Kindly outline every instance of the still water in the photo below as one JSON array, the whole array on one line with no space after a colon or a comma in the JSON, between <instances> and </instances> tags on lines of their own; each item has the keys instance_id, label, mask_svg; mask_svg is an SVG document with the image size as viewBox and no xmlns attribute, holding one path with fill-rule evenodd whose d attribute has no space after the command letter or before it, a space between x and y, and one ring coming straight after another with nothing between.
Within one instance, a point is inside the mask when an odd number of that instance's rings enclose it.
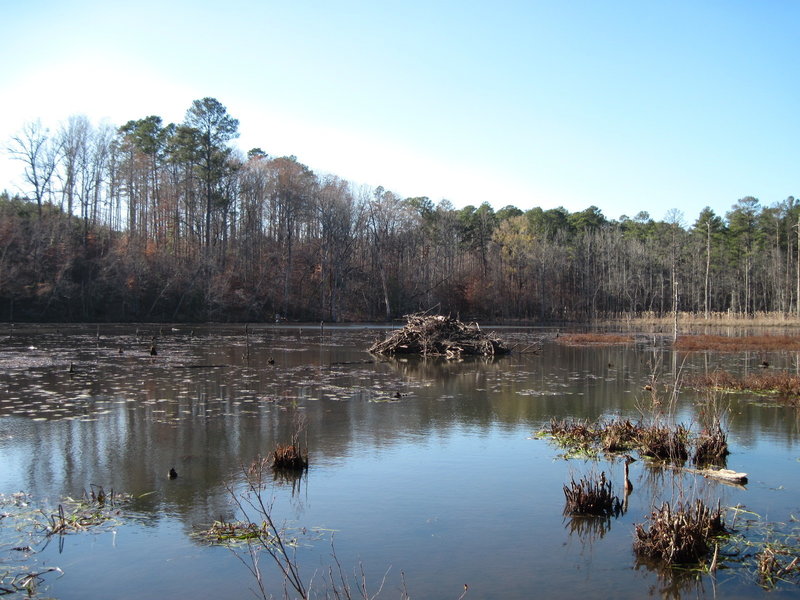
<instances>
[{"instance_id":1,"label":"still water","mask_svg":"<svg viewBox=\"0 0 800 600\"><path fill-rule=\"evenodd\" d=\"M798 409L744 397L727 398L728 468L751 474L747 487L732 487L684 473L654 469L640 459L631 465L632 494L624 516L593 523L564 517L563 485L573 478L606 471L621 496L621 461L562 458L562 450L534 435L554 418L640 417L650 395L641 389L656 374L663 380L720 367L741 373L764 361L765 355L699 353L679 356L643 335L636 344L608 347L569 347L549 337L538 352L458 362L374 359L365 349L386 331L374 327L184 326L18 326L4 330L0 348L0 493L26 492L32 504L51 510L66 496L78 497L93 484L136 496L114 525L33 542L25 558L35 567L58 566L64 575L48 574L39 593L61 599L110 598L250 598L256 582L234 551L204 543L196 534L216 520L239 518L232 496L242 490L242 467L288 440L297 422L304 425L311 466L298 482L275 481L267 491L274 519L298 539L297 559L303 578L318 588L336 556L346 575L364 572L371 594L383 584L381 598L459 598L468 584L467 598L522 598L761 597L798 597L798 586L784 585L769 593L761 590L747 553L734 557L714 576L666 577L636 562L632 549L633 530L660 501L698 498L747 509L735 524L747 536L746 518L794 532L800 511L800 441ZM702 399L685 388L678 400L678 421L696 427ZM538 329L508 328L495 331L522 350L548 332ZM19 534L0 522L2 563L18 559ZM282 581L265 557L261 562L267 587L276 598L283 595ZM798 357L793 353L769 355L772 368L798 370ZM180 476L172 481L165 476L173 466Z\"/></svg>"}]
</instances>

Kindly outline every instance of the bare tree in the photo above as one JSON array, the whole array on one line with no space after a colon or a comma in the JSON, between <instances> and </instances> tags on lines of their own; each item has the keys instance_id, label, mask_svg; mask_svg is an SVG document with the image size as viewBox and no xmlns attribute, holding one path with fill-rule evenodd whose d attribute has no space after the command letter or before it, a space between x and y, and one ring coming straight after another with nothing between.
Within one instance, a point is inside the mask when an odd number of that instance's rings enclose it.
<instances>
[{"instance_id":1,"label":"bare tree","mask_svg":"<svg viewBox=\"0 0 800 600\"><path fill-rule=\"evenodd\" d=\"M25 124L19 134L12 137L8 150L12 157L25 163L24 172L25 181L32 187L33 195L37 203L38 213L41 218L43 201L51 192L50 184L57 165L57 159L59 151L59 144L49 136L49 130L43 127L40 120Z\"/></svg>"}]
</instances>

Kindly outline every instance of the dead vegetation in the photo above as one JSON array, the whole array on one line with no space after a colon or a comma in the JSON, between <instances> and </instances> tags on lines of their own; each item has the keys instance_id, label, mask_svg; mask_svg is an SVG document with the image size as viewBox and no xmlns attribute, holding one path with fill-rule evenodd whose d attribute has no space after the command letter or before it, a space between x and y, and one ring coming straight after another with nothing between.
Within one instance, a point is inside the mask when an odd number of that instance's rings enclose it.
<instances>
[{"instance_id":1,"label":"dead vegetation","mask_svg":"<svg viewBox=\"0 0 800 600\"><path fill-rule=\"evenodd\" d=\"M641 427L637 437L638 449L641 454L646 457L676 464L681 464L687 460L689 455L688 451L689 431L685 426L679 424L673 427L663 426L655 424L645 427Z\"/></svg>"},{"instance_id":2,"label":"dead vegetation","mask_svg":"<svg viewBox=\"0 0 800 600\"><path fill-rule=\"evenodd\" d=\"M573 478L568 486L564 484L563 488L566 500L564 513L568 515L596 516L601 517L618 516L622 510L622 501L612 493L611 482L606 479L605 472L602 472L599 478L582 477L577 483Z\"/></svg>"},{"instance_id":3,"label":"dead vegetation","mask_svg":"<svg viewBox=\"0 0 800 600\"><path fill-rule=\"evenodd\" d=\"M800 337L792 336L765 335L736 337L716 335L681 335L674 344L675 349L683 351L699 351L710 350L724 352L753 351L779 351L786 350L795 351L800 350Z\"/></svg>"},{"instance_id":4,"label":"dead vegetation","mask_svg":"<svg viewBox=\"0 0 800 600\"><path fill-rule=\"evenodd\" d=\"M727 436L718 422L707 429L703 429L695 441L695 447L693 461L696 465L724 465L729 452L727 441Z\"/></svg>"},{"instance_id":5,"label":"dead vegetation","mask_svg":"<svg viewBox=\"0 0 800 600\"><path fill-rule=\"evenodd\" d=\"M665 502L648 516L649 528L642 524L636 524L635 531L634 550L638 557L659 562L666 565L676 565L698 563L709 555L713 538L725 532L721 508L711 509L702 500L698 499L693 503L680 503L673 509L669 502Z\"/></svg>"},{"instance_id":6,"label":"dead vegetation","mask_svg":"<svg viewBox=\"0 0 800 600\"><path fill-rule=\"evenodd\" d=\"M790 373L783 371L770 371L766 370L741 376L737 376L722 370L718 370L711 373L690 376L686 378L685 384L698 389L706 389L737 392L750 392L775 395L785 399L800 399L800 375Z\"/></svg>"},{"instance_id":7,"label":"dead vegetation","mask_svg":"<svg viewBox=\"0 0 800 600\"><path fill-rule=\"evenodd\" d=\"M774 588L779 581L787 581L798 578L800 574L800 558L796 553L798 548L786 548L774 543L767 543L756 556L757 564L757 572L760 584L766 589Z\"/></svg>"},{"instance_id":8,"label":"dead vegetation","mask_svg":"<svg viewBox=\"0 0 800 600\"><path fill-rule=\"evenodd\" d=\"M699 464L714 463L727 454L726 436L719 425L714 430L703 430L693 442L689 429L682 424L672 427L656 424L645 425L641 423L634 423L627 419L591 422L586 420L560 420L552 419L548 428L541 433L550 436L560 446L568 451L568 456L579 455L595 455L602 451L612 454L634 451L638 451L640 455L655 460L681 465L689 458L690 447L695 446L695 462Z\"/></svg>"},{"instance_id":9,"label":"dead vegetation","mask_svg":"<svg viewBox=\"0 0 800 600\"><path fill-rule=\"evenodd\" d=\"M504 342L492 334L483 332L477 323L467 324L448 316L418 313L406 316L407 324L401 329L394 332L384 340L376 342L369 348L369 352L376 354L390 355L405 354L425 356L442 356L452 359L473 355L478 356L492 356L510 353Z\"/></svg>"},{"instance_id":10,"label":"dead vegetation","mask_svg":"<svg viewBox=\"0 0 800 600\"><path fill-rule=\"evenodd\" d=\"M274 472L301 472L308 468L308 452L301 447L301 439L306 430L306 422L303 413L299 413L294 416L290 443L286 444L277 444L271 455L270 464ZM251 467L251 471L257 463L261 460L261 467L265 461L261 459L256 459Z\"/></svg>"},{"instance_id":11,"label":"dead vegetation","mask_svg":"<svg viewBox=\"0 0 800 600\"><path fill-rule=\"evenodd\" d=\"M582 346L622 345L635 342L634 336L622 334L600 333L571 333L569 334L562 334L555 338L556 342L567 345Z\"/></svg>"},{"instance_id":12,"label":"dead vegetation","mask_svg":"<svg viewBox=\"0 0 800 600\"><path fill-rule=\"evenodd\" d=\"M278 445L272 453L272 467L277 470L294 471L305 470L308 466L308 456L302 452L299 446L291 444L285 445Z\"/></svg>"}]
</instances>

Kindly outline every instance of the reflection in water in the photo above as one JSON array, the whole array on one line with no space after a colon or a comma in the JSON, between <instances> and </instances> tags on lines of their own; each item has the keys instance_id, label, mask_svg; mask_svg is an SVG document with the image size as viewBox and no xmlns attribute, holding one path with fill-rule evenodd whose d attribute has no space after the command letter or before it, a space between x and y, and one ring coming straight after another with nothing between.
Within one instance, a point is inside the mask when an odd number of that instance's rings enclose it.
<instances>
[{"instance_id":1,"label":"reflection in water","mask_svg":"<svg viewBox=\"0 0 800 600\"><path fill-rule=\"evenodd\" d=\"M580 539L582 545L591 547L596 540L602 539L611 528L611 517L595 517L574 515L565 518L565 526L570 536L575 535Z\"/></svg>"},{"instance_id":2,"label":"reflection in water","mask_svg":"<svg viewBox=\"0 0 800 600\"><path fill-rule=\"evenodd\" d=\"M363 350L377 337L374 328L295 328L260 326L133 327L103 325L97 333L95 326L19 326L0 348L0 492L25 491L56 503L64 495L76 495L93 484L134 494L135 535L122 534L101 557L81 546L86 566L78 559L54 591L62 598L87 596L78 579L100 582L98 564L117 577L92 595L124 597L247 594L246 581L233 592L216 580L239 581L238 565L223 566L222 556L185 539L196 527L237 517L227 489L242 483L242 467L290 438L297 413L306 419L310 470L298 479L276 474L270 484L280 514L309 526L336 530L339 557L356 565L366 554L379 579L389 564L403 570L416 597L436 597L469 581L476 595L527 598L534 589L551 598L586 594L585 585L598 595L638 598L656 579L645 569L632 576L631 521L641 521L657 500L701 496L782 516L797 511L798 479L792 476L798 448L798 412L776 404L758 405L745 398L731 398L729 420L730 467L758 474L744 491L640 460L629 466L634 493L622 495L627 513L616 522L572 518L559 525L563 480L569 468L545 442L527 439L553 419L638 418L655 363L677 372L745 368L743 357L703 353L675 357L667 347L651 344L585 348L546 344L541 353L452 362L437 360L377 360ZM566 566L587 567L562 548L565 528L584 544L603 549L591 557L598 568L582 579ZM126 574L124 564L149 559L153 575L148 590L113 588ZM676 417L688 426L699 424L702 405L692 390L683 390ZM624 493L624 465L617 460L607 468L617 493ZM315 566L325 563L327 548L303 549ZM175 577L197 586L190 590L169 588ZM507 330L500 335L527 339L531 330ZM769 356L773 369L796 357ZM154 335L157 339L157 356L148 353ZM165 477L171 466L180 474L176 480ZM696 593L681 582L678 594ZM159 572L165 563L179 574Z\"/></svg>"}]
</instances>

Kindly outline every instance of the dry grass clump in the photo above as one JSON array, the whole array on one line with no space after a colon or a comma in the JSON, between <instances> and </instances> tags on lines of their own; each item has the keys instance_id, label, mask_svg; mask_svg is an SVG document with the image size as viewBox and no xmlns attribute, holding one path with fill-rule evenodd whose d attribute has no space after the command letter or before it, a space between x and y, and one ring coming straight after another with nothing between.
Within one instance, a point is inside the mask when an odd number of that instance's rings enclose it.
<instances>
[{"instance_id":1,"label":"dry grass clump","mask_svg":"<svg viewBox=\"0 0 800 600\"><path fill-rule=\"evenodd\" d=\"M601 444L604 451L613 453L629 451L637 446L639 437L642 430L641 425L635 424L628 419L623 420L619 419L604 424L601 429Z\"/></svg>"},{"instance_id":2,"label":"dry grass clump","mask_svg":"<svg viewBox=\"0 0 800 600\"><path fill-rule=\"evenodd\" d=\"M558 420L552 418L547 432L555 439L557 443L563 447L574 449L582 449L587 450L593 446L598 439L599 435L597 424L586 420Z\"/></svg>"},{"instance_id":3,"label":"dry grass clump","mask_svg":"<svg viewBox=\"0 0 800 600\"><path fill-rule=\"evenodd\" d=\"M695 441L695 449L693 458L693 462L697 465L724 465L727 455L730 453L728 447L727 436L718 422L709 429L704 429Z\"/></svg>"},{"instance_id":4,"label":"dry grass clump","mask_svg":"<svg viewBox=\"0 0 800 600\"><path fill-rule=\"evenodd\" d=\"M641 428L638 438L639 452L644 456L656 459L680 464L686 461L689 455L687 447L689 438L689 431L684 425L678 425L673 429L664 426L653 425Z\"/></svg>"},{"instance_id":5,"label":"dry grass clump","mask_svg":"<svg viewBox=\"0 0 800 600\"><path fill-rule=\"evenodd\" d=\"M736 376L726 371L717 371L707 374L688 376L685 381L687 385L700 389L706 388L731 391L742 391L774 394L784 398L800 398L800 375L789 373L785 371L770 371L764 370L757 373L752 373L745 376Z\"/></svg>"},{"instance_id":6,"label":"dry grass clump","mask_svg":"<svg viewBox=\"0 0 800 600\"><path fill-rule=\"evenodd\" d=\"M279 443L272 454L272 469L299 471L308 468L308 456L302 452L299 446L294 444L280 445Z\"/></svg>"},{"instance_id":7,"label":"dry grass clump","mask_svg":"<svg viewBox=\"0 0 800 600\"><path fill-rule=\"evenodd\" d=\"M779 336L767 335L734 337L715 335L686 335L678 338L674 345L677 350L688 351L712 350L725 352L748 351L771 351L788 350L795 351L800 350L800 337L794 336Z\"/></svg>"},{"instance_id":8,"label":"dry grass clump","mask_svg":"<svg viewBox=\"0 0 800 600\"><path fill-rule=\"evenodd\" d=\"M709 554L711 538L725 532L720 506L715 509L710 508L699 498L692 504L679 503L675 509L667 501L648 516L649 528L637 523L635 529L634 551L640 557L665 563L669 565L696 563Z\"/></svg>"},{"instance_id":9,"label":"dry grass clump","mask_svg":"<svg viewBox=\"0 0 800 600\"><path fill-rule=\"evenodd\" d=\"M606 517L619 515L622 510L622 503L618 497L612 494L610 481L607 480L603 471L598 479L581 478L577 483L573 478L569 486L565 485L564 490L566 501L565 514Z\"/></svg>"},{"instance_id":10,"label":"dry grass clump","mask_svg":"<svg viewBox=\"0 0 800 600\"><path fill-rule=\"evenodd\" d=\"M757 560L757 569L759 580L762 586L766 588L773 588L779 580L784 580L789 576L796 576L800 575L800 557L796 556L791 549L782 549L773 543L768 543L764 547L756 556Z\"/></svg>"},{"instance_id":11,"label":"dry grass clump","mask_svg":"<svg viewBox=\"0 0 800 600\"><path fill-rule=\"evenodd\" d=\"M589 345L616 345L633 343L635 338L631 335L603 333L586 333L582 334L574 333L572 334L564 334L557 337L556 341L562 344L580 346Z\"/></svg>"}]
</instances>

